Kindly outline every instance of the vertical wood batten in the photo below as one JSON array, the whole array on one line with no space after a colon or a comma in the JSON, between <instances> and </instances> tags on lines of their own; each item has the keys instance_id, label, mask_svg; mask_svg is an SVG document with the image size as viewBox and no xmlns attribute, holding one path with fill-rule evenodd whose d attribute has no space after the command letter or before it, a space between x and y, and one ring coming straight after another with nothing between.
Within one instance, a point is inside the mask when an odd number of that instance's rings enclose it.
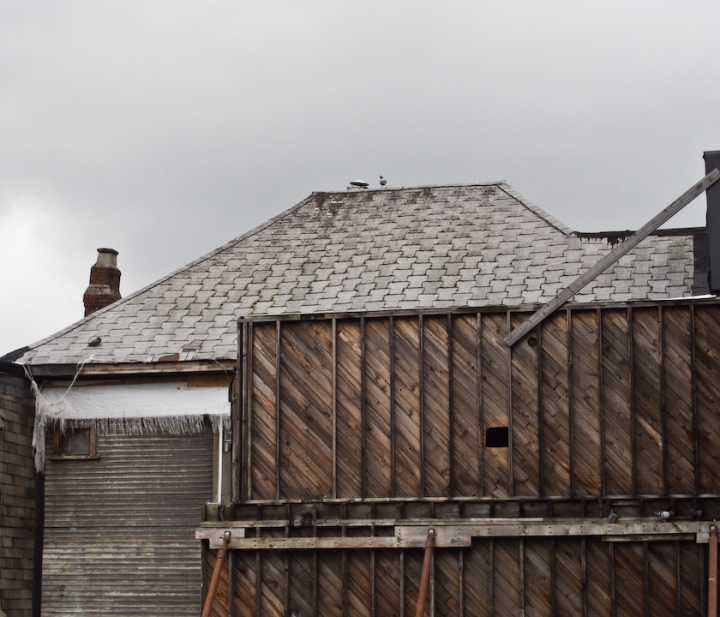
<instances>
[{"instance_id":1,"label":"vertical wood batten","mask_svg":"<svg viewBox=\"0 0 720 617\"><path fill-rule=\"evenodd\" d=\"M627 327L628 383L630 426L630 435L631 441L630 445L631 471L631 490L633 496L637 495L637 487L638 483L637 472L637 442L636 419L634 366L634 316L632 307L627 307Z\"/></svg>"},{"instance_id":2,"label":"vertical wood batten","mask_svg":"<svg viewBox=\"0 0 720 617\"><path fill-rule=\"evenodd\" d=\"M255 555L256 559L255 567L256 571L255 605L255 613L256 617L262 617L262 551L256 551ZM256 531L256 536L260 538L260 528L258 527Z\"/></svg>"},{"instance_id":3,"label":"vertical wood batten","mask_svg":"<svg viewBox=\"0 0 720 617\"><path fill-rule=\"evenodd\" d=\"M584 536L581 540L581 590L582 612L582 617L587 617L588 613L587 564L587 540Z\"/></svg>"},{"instance_id":4,"label":"vertical wood batten","mask_svg":"<svg viewBox=\"0 0 720 617\"><path fill-rule=\"evenodd\" d=\"M451 313L447 314L447 360L448 382L448 415L449 433L448 437L449 447L449 476L448 495L452 497L456 495L455 460L454 454L455 450L455 434L454 399L454 383L453 379L454 371L454 346L453 317Z\"/></svg>"},{"instance_id":5,"label":"vertical wood batten","mask_svg":"<svg viewBox=\"0 0 720 617\"><path fill-rule=\"evenodd\" d=\"M458 587L459 609L459 617L465 617L465 549L460 549L458 559Z\"/></svg>"},{"instance_id":6,"label":"vertical wood batten","mask_svg":"<svg viewBox=\"0 0 720 617\"><path fill-rule=\"evenodd\" d=\"M566 312L567 367L568 399L568 428L569 488L570 496L576 496L575 468L576 466L575 459L575 425L574 416L575 412L573 368L573 311L569 309Z\"/></svg>"},{"instance_id":7,"label":"vertical wood batten","mask_svg":"<svg viewBox=\"0 0 720 617\"><path fill-rule=\"evenodd\" d=\"M405 592L406 594L405 585L405 549L400 549L400 570L399 581L400 585L399 596L399 604L398 608L400 617L405 617Z\"/></svg>"},{"instance_id":8,"label":"vertical wood batten","mask_svg":"<svg viewBox=\"0 0 720 617\"><path fill-rule=\"evenodd\" d=\"M682 615L682 582L681 571L682 573L681 564L681 549L680 542L676 541L674 544L675 552L675 572L676 594L675 598L676 606L676 615Z\"/></svg>"},{"instance_id":9,"label":"vertical wood batten","mask_svg":"<svg viewBox=\"0 0 720 617\"><path fill-rule=\"evenodd\" d=\"M337 319L333 317L332 322L332 463L333 467L332 478L332 492L333 498L338 498L338 492L337 443L338 429L337 423L338 409L337 401L338 393L337 383L338 367L337 336Z\"/></svg>"},{"instance_id":10,"label":"vertical wood batten","mask_svg":"<svg viewBox=\"0 0 720 617\"><path fill-rule=\"evenodd\" d=\"M608 547L610 566L610 588L611 610L611 617L617 617L616 585L615 551L615 543L608 543Z\"/></svg>"},{"instance_id":11,"label":"vertical wood batten","mask_svg":"<svg viewBox=\"0 0 720 617\"><path fill-rule=\"evenodd\" d=\"M232 409L231 459L231 502L238 502L243 494L242 489L243 480L242 475L243 471L240 464L241 458L242 431L241 431L244 407L244 385L245 381L244 374L244 339L243 335L244 323L238 321L238 337L236 349L238 364L235 374L234 391L235 395Z\"/></svg>"},{"instance_id":12,"label":"vertical wood batten","mask_svg":"<svg viewBox=\"0 0 720 617\"><path fill-rule=\"evenodd\" d=\"M419 496L424 498L425 494L425 433L425 391L424 368L425 359L424 344L424 321L423 316L421 313L418 318L419 322L419 365L418 369L419 373L419 406L420 452L420 473Z\"/></svg>"},{"instance_id":13,"label":"vertical wood batten","mask_svg":"<svg viewBox=\"0 0 720 617\"><path fill-rule=\"evenodd\" d=\"M495 617L496 612L495 609L495 541L491 538L489 542L489 565L490 563L488 580L489 588L490 617Z\"/></svg>"},{"instance_id":14,"label":"vertical wood batten","mask_svg":"<svg viewBox=\"0 0 720 617\"><path fill-rule=\"evenodd\" d=\"M277 320L276 325L275 371L275 473L276 500L280 500L282 494L281 489L281 432L281 351L281 340L282 334L281 325L281 321Z\"/></svg>"},{"instance_id":15,"label":"vertical wood batten","mask_svg":"<svg viewBox=\"0 0 720 617\"><path fill-rule=\"evenodd\" d=\"M543 324L539 324L535 329L535 333L537 340L537 347L538 351L536 355L537 405L538 446L538 490L541 497L545 497L545 441L543 391Z\"/></svg>"},{"instance_id":16,"label":"vertical wood batten","mask_svg":"<svg viewBox=\"0 0 720 617\"><path fill-rule=\"evenodd\" d=\"M389 411L390 415L390 454L391 476L391 497L396 497L397 491L396 468L396 444L395 395L395 329L394 316L389 316L389 366L390 388L390 407Z\"/></svg>"},{"instance_id":17,"label":"vertical wood batten","mask_svg":"<svg viewBox=\"0 0 720 617\"><path fill-rule=\"evenodd\" d=\"M235 580L235 554L233 551L229 551L227 555L227 560L228 580L227 587L228 591L227 596L227 611L226 613L227 617L233 617L234 596Z\"/></svg>"},{"instance_id":18,"label":"vertical wood batten","mask_svg":"<svg viewBox=\"0 0 720 617\"><path fill-rule=\"evenodd\" d=\"M597 329L598 361L598 383L599 405L600 433L600 458L601 480L601 489L600 494L604 496L607 495L607 473L606 466L607 452L605 430L605 406L604 389L603 350L602 310L598 307L596 315Z\"/></svg>"},{"instance_id":19,"label":"vertical wood batten","mask_svg":"<svg viewBox=\"0 0 720 617\"><path fill-rule=\"evenodd\" d=\"M643 542L643 607L644 617L650 617L650 600L649 596L650 592L650 569L649 546L649 542Z\"/></svg>"},{"instance_id":20,"label":"vertical wood batten","mask_svg":"<svg viewBox=\"0 0 720 617\"><path fill-rule=\"evenodd\" d=\"M512 366L513 346L507 348L506 376L507 390L506 411L508 422L508 496L514 497L514 442L513 438L514 428L513 423L512 394L513 390L512 385ZM506 334L510 333L512 327L511 320L511 312L507 310L506 317Z\"/></svg>"},{"instance_id":21,"label":"vertical wood batten","mask_svg":"<svg viewBox=\"0 0 720 617\"><path fill-rule=\"evenodd\" d=\"M668 457L667 453L668 447L667 420L666 384L665 335L665 314L662 306L658 306L659 335L660 380L660 410L661 432L661 453L662 475L662 494L667 496L669 492L668 471Z\"/></svg>"},{"instance_id":22,"label":"vertical wood batten","mask_svg":"<svg viewBox=\"0 0 720 617\"><path fill-rule=\"evenodd\" d=\"M477 407L478 429L478 448L479 470L479 477L478 496L484 496L484 431L483 388L482 353L483 348L482 339L482 313L476 313L476 336L477 354L476 358L477 384Z\"/></svg>"},{"instance_id":23,"label":"vertical wood batten","mask_svg":"<svg viewBox=\"0 0 720 617\"><path fill-rule=\"evenodd\" d=\"M247 343L247 374L248 378L247 382L247 431L248 435L247 450L247 494L246 499L252 499L252 444L253 416L252 412L253 398L253 376L254 370L253 366L254 324L248 322Z\"/></svg>"},{"instance_id":24,"label":"vertical wood batten","mask_svg":"<svg viewBox=\"0 0 720 617\"><path fill-rule=\"evenodd\" d=\"M689 308L690 312L691 361L691 386L692 408L693 451L694 491L698 495L700 492L700 485L698 437L699 426L698 419L697 384L696 375L696 368L697 364L696 359L697 354L696 349L696 344L695 307L692 303Z\"/></svg>"},{"instance_id":25,"label":"vertical wood batten","mask_svg":"<svg viewBox=\"0 0 720 617\"><path fill-rule=\"evenodd\" d=\"M519 576L520 598L520 613L522 617L525 617L526 599L525 567L525 539L521 537L519 540Z\"/></svg>"},{"instance_id":26,"label":"vertical wood batten","mask_svg":"<svg viewBox=\"0 0 720 617\"><path fill-rule=\"evenodd\" d=\"M366 320L364 316L360 318L360 359L361 385L360 398L361 420L361 498L367 497L367 480L366 476L367 458L366 431L366 425L367 421L366 414L366 338Z\"/></svg>"}]
</instances>

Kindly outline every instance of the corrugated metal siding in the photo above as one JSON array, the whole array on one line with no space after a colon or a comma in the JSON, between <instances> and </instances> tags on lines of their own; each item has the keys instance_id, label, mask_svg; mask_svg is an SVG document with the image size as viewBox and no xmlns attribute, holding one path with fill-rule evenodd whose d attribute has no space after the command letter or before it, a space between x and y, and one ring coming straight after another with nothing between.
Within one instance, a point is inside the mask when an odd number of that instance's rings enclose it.
<instances>
[{"instance_id":1,"label":"corrugated metal siding","mask_svg":"<svg viewBox=\"0 0 720 617\"><path fill-rule=\"evenodd\" d=\"M201 435L183 436L159 435L125 436L98 436L98 461L48 461L46 468L46 511L43 565L42 615L173 616L199 614L201 595L201 546L194 536L194 530L200 520L201 504L211 500L213 479L213 435L209 430Z\"/></svg>"}]
</instances>

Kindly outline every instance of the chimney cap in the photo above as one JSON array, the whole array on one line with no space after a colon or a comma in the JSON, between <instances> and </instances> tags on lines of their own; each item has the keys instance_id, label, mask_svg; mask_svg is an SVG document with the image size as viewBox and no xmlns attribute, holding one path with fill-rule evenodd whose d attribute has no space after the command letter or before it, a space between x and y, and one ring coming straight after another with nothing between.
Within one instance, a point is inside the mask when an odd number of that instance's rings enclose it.
<instances>
[{"instance_id":1,"label":"chimney cap","mask_svg":"<svg viewBox=\"0 0 720 617\"><path fill-rule=\"evenodd\" d=\"M119 253L115 250L111 248L99 248L97 249L98 253L108 253L113 254L117 256Z\"/></svg>"}]
</instances>

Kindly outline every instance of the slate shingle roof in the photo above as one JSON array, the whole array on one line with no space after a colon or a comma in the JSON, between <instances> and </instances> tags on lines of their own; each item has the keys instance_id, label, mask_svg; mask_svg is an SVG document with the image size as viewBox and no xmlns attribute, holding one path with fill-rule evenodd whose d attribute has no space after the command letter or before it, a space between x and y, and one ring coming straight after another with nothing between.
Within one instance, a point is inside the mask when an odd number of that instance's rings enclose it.
<instances>
[{"instance_id":1,"label":"slate shingle roof","mask_svg":"<svg viewBox=\"0 0 720 617\"><path fill-rule=\"evenodd\" d=\"M92 363L151 362L166 354L181 353L184 360L234 359L236 352L236 320L245 316L400 309L512 306L545 303L612 248L605 239L584 239L512 190L505 182L487 184L315 193L293 208L170 275L34 345L20 361L35 364L74 364L92 355ZM693 279L693 237L689 235L651 236L573 298L575 302L649 300L691 295ZM89 351L87 343L99 335L103 344Z\"/></svg>"}]
</instances>

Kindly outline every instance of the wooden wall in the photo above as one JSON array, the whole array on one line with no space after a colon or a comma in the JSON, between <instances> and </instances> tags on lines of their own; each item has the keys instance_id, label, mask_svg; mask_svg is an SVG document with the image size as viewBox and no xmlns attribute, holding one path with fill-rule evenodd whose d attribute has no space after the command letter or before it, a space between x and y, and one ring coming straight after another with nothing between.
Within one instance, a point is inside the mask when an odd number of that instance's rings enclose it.
<instances>
[{"instance_id":1,"label":"wooden wall","mask_svg":"<svg viewBox=\"0 0 720 617\"><path fill-rule=\"evenodd\" d=\"M213 477L213 435L210 429L199 435L97 435L97 460L46 460L45 529L43 557L42 616L94 615L125 617L139 615L152 616L196 616L200 614L202 557L200 544L194 539L194 530L199 521L202 505L212 499ZM51 434L48 438L48 453L52 442Z\"/></svg>"},{"instance_id":2,"label":"wooden wall","mask_svg":"<svg viewBox=\"0 0 720 617\"><path fill-rule=\"evenodd\" d=\"M706 548L692 541L604 542L597 538L476 539L469 549L436 549L425 615L451 617L548 617L581 617L706 616ZM409 617L415 615L423 555L420 549L405 550L237 551L224 566L212 613L214 617L318 616ZM215 564L215 551L210 551L208 573Z\"/></svg>"},{"instance_id":3,"label":"wooden wall","mask_svg":"<svg viewBox=\"0 0 720 617\"><path fill-rule=\"evenodd\" d=\"M243 373L245 380L241 397L242 436L236 495L239 500L266 501L293 499L448 497L453 498L618 497L719 495L720 449L714 446L720 430L720 304L712 302L569 309L557 312L509 350L502 338L530 313L498 312L364 316L320 319L246 322L242 325ZM507 426L509 447L487 447L487 430Z\"/></svg>"},{"instance_id":4,"label":"wooden wall","mask_svg":"<svg viewBox=\"0 0 720 617\"><path fill-rule=\"evenodd\" d=\"M0 608L9 617L30 617L32 610L34 532L35 516L35 478L33 454L31 445L34 419L34 399L25 379L19 376L1 374L0 379L0 493L0 587Z\"/></svg>"},{"instance_id":5,"label":"wooden wall","mask_svg":"<svg viewBox=\"0 0 720 617\"><path fill-rule=\"evenodd\" d=\"M318 536L340 537L392 535L400 524L461 525L472 520L537 517L562 529L563 521L607 523L611 509L624 521L658 522L657 510L673 510L675 521L720 518L720 302L703 301L633 305L577 306L559 311L509 349L502 339L531 313L507 311L333 315L314 318L245 321L240 323L238 382L234 412L234 501L222 512L223 521L239 521L258 538ZM630 536L611 542L605 536L474 538L469 549L436 548L427 615L506 617L706 615L707 545L696 544L694 535L677 532L660 537ZM405 548L286 550L232 549L214 606L214 616L407 616L415 612L423 551ZM211 572L215 554L207 551L206 572ZM506 429L507 445L494 441Z\"/></svg>"}]
</instances>

